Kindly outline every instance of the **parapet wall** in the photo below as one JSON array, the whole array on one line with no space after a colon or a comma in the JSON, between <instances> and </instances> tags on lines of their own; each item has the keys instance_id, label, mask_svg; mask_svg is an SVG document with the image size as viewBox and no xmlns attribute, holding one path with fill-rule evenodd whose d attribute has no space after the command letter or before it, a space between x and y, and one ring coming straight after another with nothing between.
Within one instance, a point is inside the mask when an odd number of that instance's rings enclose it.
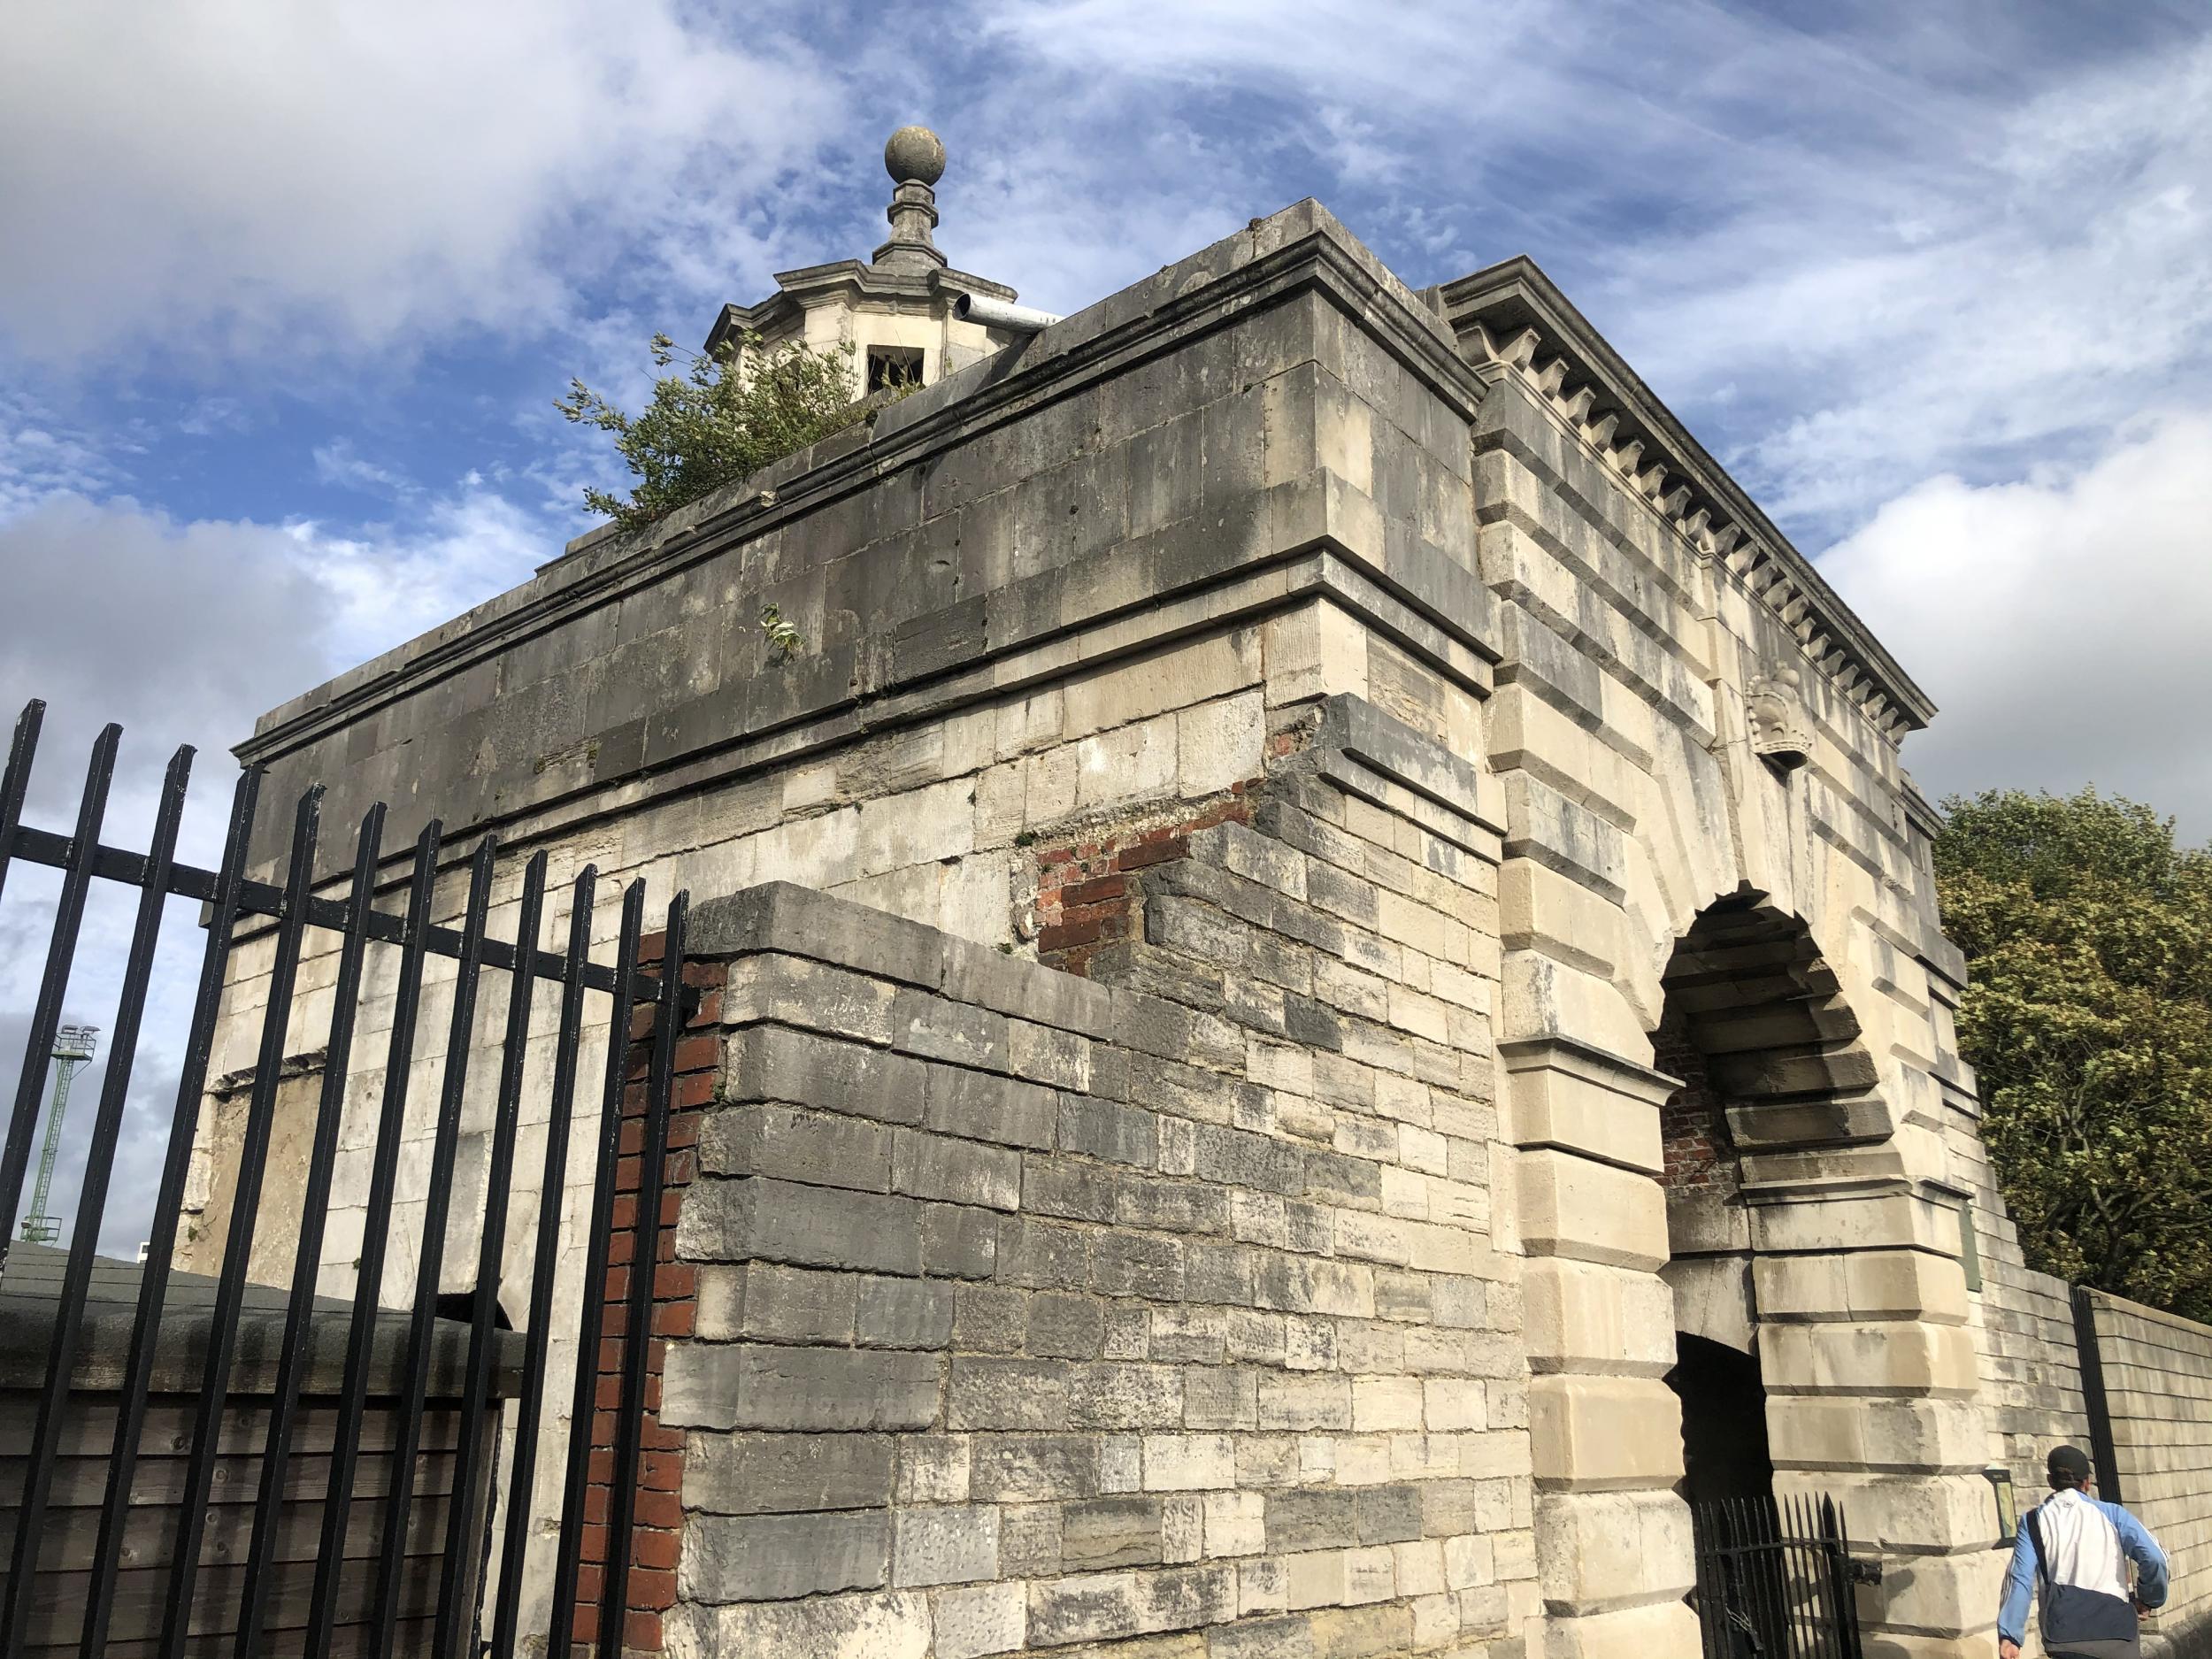
<instances>
[{"instance_id":1,"label":"parapet wall","mask_svg":"<svg viewBox=\"0 0 2212 1659\"><path fill-rule=\"evenodd\" d=\"M2156 1622L2158 1637L2177 1655L2212 1653L2212 1328L2096 1291L2082 1294L2093 1332L2118 1488L2116 1495L2153 1531L2169 1556L2173 1582L2172 1597Z\"/></svg>"}]
</instances>

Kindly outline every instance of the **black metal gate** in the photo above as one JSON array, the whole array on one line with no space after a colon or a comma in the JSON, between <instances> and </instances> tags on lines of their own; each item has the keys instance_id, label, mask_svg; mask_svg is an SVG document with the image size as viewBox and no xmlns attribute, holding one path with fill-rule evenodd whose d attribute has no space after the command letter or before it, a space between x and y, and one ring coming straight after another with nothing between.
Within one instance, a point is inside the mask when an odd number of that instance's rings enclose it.
<instances>
[{"instance_id":1,"label":"black metal gate","mask_svg":"<svg viewBox=\"0 0 2212 1659\"><path fill-rule=\"evenodd\" d=\"M672 1062L684 1013L684 895L669 903L658 972L641 968L644 884L626 887L612 962L592 959L595 870L576 875L564 949L541 949L548 860L541 852L525 868L513 937L488 936L497 847L488 836L473 848L458 928L433 921L442 832L433 820L414 842L396 912L378 908L385 807L373 808L357 828L344 896L316 895L320 790L296 802L281 887L245 876L262 780L250 769L237 778L220 866L197 869L175 857L194 750L170 760L148 851L113 849L100 841L121 733L110 725L95 742L73 833L21 823L44 708L35 700L19 719L0 783L0 887L14 863L61 872L48 946L0 1162L0 1224L12 1231L91 884L114 882L139 893L44 1374L27 1438L0 1614L0 1653L23 1651L51 1486L166 899L177 895L204 905L196 989L120 1382L96 1538L71 1588L82 1587L81 1655L106 1652L157 1341L171 1305L172 1262L234 941L248 929L273 932L273 949L219 1271L204 1321L204 1361L189 1402L190 1439L154 1652L167 1659L209 1649L192 1623L208 1593L202 1548L234 1364L298 971L312 943L336 953L334 987L251 1522L224 1646L242 1658L273 1650L326 1654L342 1600L355 1651L390 1655L401 1622L402 1564L434 1337L466 1357L450 1455L455 1495L429 1594L410 1601L411 1648L428 1627L434 1653L512 1655L526 1635L560 1654L596 1606L600 1648L618 1651L651 1357L652 1243L641 1233L641 1270L609 1279L617 1188L634 1187L639 1217L660 1217ZM363 1244L350 1306L317 1302L317 1282L365 968L375 951L396 952L396 994L377 1106ZM314 1320L344 1325L342 1384L316 1409L334 1423L304 1624L268 1630L280 1497L301 1486L290 1459ZM487 972L511 976L485 1175L482 1241L462 1325L439 1305L478 993ZM427 956L456 964L411 1297L380 1316ZM377 1548L349 1556L366 1373L373 1344L404 1354ZM573 1375L550 1377L555 1271L565 1188L585 1187L590 1203ZM549 1107L534 1246L526 1267L503 1258L525 1090L542 1090ZM520 1379L503 1394L516 1454L499 1470L502 1424L489 1405L496 1329L500 1282L527 1284ZM533 1485L548 1387L569 1387L572 1425L556 1525L533 1524ZM596 1145L575 1148L589 1174L568 1180L583 1033L595 1014L608 1021L608 1061L596 1087ZM550 1617L519 1629L526 1553L551 1551ZM549 1068L525 1067L539 982L560 1002ZM503 1517L496 1572L484 1582L490 1533L462 1524L462 1494L489 1488L483 1513ZM641 1090L630 1076L632 1038L651 1043ZM596 1594L580 1596L580 1579L595 1557Z\"/></svg>"},{"instance_id":2,"label":"black metal gate","mask_svg":"<svg viewBox=\"0 0 2212 1659\"><path fill-rule=\"evenodd\" d=\"M1853 1586L1874 1570L1851 1559L1843 1515L1832 1498L1777 1500L1768 1497L1708 1501L1692 1503L1696 1562L1696 1600L1706 1659L1861 1659L1861 1639Z\"/></svg>"}]
</instances>

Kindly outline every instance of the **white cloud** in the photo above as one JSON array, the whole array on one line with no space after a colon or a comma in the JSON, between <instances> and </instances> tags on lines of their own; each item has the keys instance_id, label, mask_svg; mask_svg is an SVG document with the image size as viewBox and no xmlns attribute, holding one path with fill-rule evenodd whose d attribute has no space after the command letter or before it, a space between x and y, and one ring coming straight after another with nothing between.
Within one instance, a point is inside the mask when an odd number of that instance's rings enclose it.
<instances>
[{"instance_id":1,"label":"white cloud","mask_svg":"<svg viewBox=\"0 0 2212 1659\"><path fill-rule=\"evenodd\" d=\"M376 525L342 534L308 520L286 526L297 568L311 572L329 607L326 657L334 672L398 645L528 578L537 565L557 555L561 546L545 519L477 480L437 498L405 526ZM295 695L314 682L302 680L285 695Z\"/></svg>"},{"instance_id":2,"label":"white cloud","mask_svg":"<svg viewBox=\"0 0 2212 1659\"><path fill-rule=\"evenodd\" d=\"M114 470L88 435L61 422L53 412L26 393L0 388L0 521L59 491L99 489L112 481Z\"/></svg>"},{"instance_id":3,"label":"white cloud","mask_svg":"<svg viewBox=\"0 0 2212 1659\"><path fill-rule=\"evenodd\" d=\"M2093 452L2115 424L2200 381L2212 346L2212 294L2200 277L2212 249L2212 209L2200 181L2212 177L2212 40L2157 60L2058 77L2017 108L1989 107L1982 131L1961 135L1939 172L1901 150L1855 183L1825 178L1810 155L1799 187L1717 218L1701 233L1633 249L1609 299L1629 320L1623 343L1655 380L1699 399L1739 379L1758 387L1770 425L1743 435L1730 458L1775 514L1825 524L1855 519L1868 502L1928 471L2012 472L2036 460Z\"/></svg>"},{"instance_id":4,"label":"white cloud","mask_svg":"<svg viewBox=\"0 0 2212 1659\"><path fill-rule=\"evenodd\" d=\"M331 606L322 588L296 562L294 540L278 528L234 522L180 523L134 503L54 494L0 523L0 716L9 724L34 695L49 702L25 819L66 833L73 825L92 741L102 723L118 721L126 728L101 840L111 846L145 847L162 774L173 751L185 742L197 747L180 856L205 866L219 858L234 765L224 747L247 733L254 713L322 676ZM173 900L132 1085L104 1247L127 1252L144 1235L189 1003L196 905ZM13 1076L51 926L55 872L17 863L0 905L0 1056ZM127 889L98 881L86 915L63 1014L111 1030L135 896ZM104 1057L77 1085L55 1210L71 1217L99 1086L111 1058Z\"/></svg>"},{"instance_id":5,"label":"white cloud","mask_svg":"<svg viewBox=\"0 0 2212 1659\"><path fill-rule=\"evenodd\" d=\"M1909 740L1904 761L1931 794L2014 786L2070 792L2090 783L2177 815L2185 838L2212 840L2212 748L2202 733L2212 695L2212 417L2200 412L2148 418L2085 469L1978 488L1949 476L1931 480L1895 499L1821 561L1824 572L1935 699L1942 710L1931 729Z\"/></svg>"},{"instance_id":6,"label":"white cloud","mask_svg":"<svg viewBox=\"0 0 2212 1659\"><path fill-rule=\"evenodd\" d=\"M808 53L749 18L746 47L729 44L672 0L607 8L587 0L353 0L303 7L270 0L182 0L152 8L110 0L29 0L11 8L0 73L0 212L11 245L0 278L0 334L24 356L61 359L127 347L185 357L261 348L367 347L465 323L534 330L567 309L577 282L662 240L727 279L758 282L772 262L726 203L802 160L827 123L826 77Z\"/></svg>"},{"instance_id":7,"label":"white cloud","mask_svg":"<svg viewBox=\"0 0 2212 1659\"><path fill-rule=\"evenodd\" d=\"M214 520L184 523L127 500L96 501L60 493L0 522L0 589L10 600L0 626L0 710L8 721L34 695L50 706L31 805L35 821L61 826L73 809L88 747L101 724L115 720L126 728L114 815L142 836L164 764L180 743L199 746L196 800L219 795L204 780L229 772L225 749L250 735L256 717L345 668L400 643L524 579L557 548L547 521L476 478L441 495L411 496L408 523L337 529L304 519L280 526ZM213 857L219 806L194 819L196 855Z\"/></svg>"},{"instance_id":8,"label":"white cloud","mask_svg":"<svg viewBox=\"0 0 2212 1659\"><path fill-rule=\"evenodd\" d=\"M131 502L50 493L0 523L0 720L8 724L34 695L50 704L25 815L30 824L66 833L73 822L92 741L102 723L118 721L125 731L102 841L131 849L146 845L163 771L179 744L198 748L180 856L206 866L217 862L235 766L225 749L249 734L257 716L352 663L381 651L520 580L551 549L546 524L471 475L446 495L410 499L419 516L404 527L372 526L342 534L311 523L182 522ZM144 1234L162 1152L192 994L196 905L172 901L127 1102L102 1248L127 1254ZM0 902L0 1063L16 1064L51 924L56 873L18 863ZM64 1018L111 1028L135 895L114 885L96 882L75 957ZM54 1209L71 1217L98 1088L112 1057L105 1055L79 1082ZM264 802L264 814L289 811L290 802Z\"/></svg>"},{"instance_id":9,"label":"white cloud","mask_svg":"<svg viewBox=\"0 0 2212 1659\"><path fill-rule=\"evenodd\" d=\"M1471 18L1445 6L1331 0L1292 9L1247 0L1192 7L1163 0L994 0L989 27L1022 59L1000 96L1041 108L1036 87L1078 80L1085 100L1047 134L1099 152L1079 194L1095 222L1119 226L1125 203L1148 200L1131 256L1175 257L1148 233L1179 227L1168 203L1210 204L1246 191L1212 233L1281 203L1255 196L1229 142L1275 160L1424 282L1525 250L1544 264L1662 395L1677 403L1775 514L1816 540L1850 527L1883 498L1945 469L1985 477L2094 445L2128 413L2177 396L2212 367L2212 36L2148 9L2128 19L2134 40L2029 6L1979 14L1971 29L1921 8L1875 4L1809 26L1712 3L1655 11L1602 0L1502 0ZM1177 131L1215 134L1179 172L1158 165Z\"/></svg>"},{"instance_id":10,"label":"white cloud","mask_svg":"<svg viewBox=\"0 0 2212 1659\"><path fill-rule=\"evenodd\" d=\"M317 480L373 495L399 498L414 495L419 490L414 480L391 468L373 462L361 456L351 441L342 437L311 450Z\"/></svg>"},{"instance_id":11,"label":"white cloud","mask_svg":"<svg viewBox=\"0 0 2212 1659\"><path fill-rule=\"evenodd\" d=\"M59 494L0 524L0 588L10 602L0 634L0 707L10 718L33 695L46 699L50 710L33 803L43 822L73 807L87 746L102 722L120 721L127 734L119 812L150 816L153 789L170 751L184 741L200 745L203 775L227 771L222 747L248 734L251 715L321 678L333 608L323 587L297 563L294 540L280 528L221 520L185 525L130 502L97 503Z\"/></svg>"}]
</instances>

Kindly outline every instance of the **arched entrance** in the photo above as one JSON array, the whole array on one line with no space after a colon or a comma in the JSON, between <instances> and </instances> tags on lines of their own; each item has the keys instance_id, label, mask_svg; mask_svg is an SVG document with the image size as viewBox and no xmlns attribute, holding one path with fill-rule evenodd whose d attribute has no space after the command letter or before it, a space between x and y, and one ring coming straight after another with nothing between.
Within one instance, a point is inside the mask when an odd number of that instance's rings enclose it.
<instances>
[{"instance_id":1,"label":"arched entrance","mask_svg":"<svg viewBox=\"0 0 2212 1659\"><path fill-rule=\"evenodd\" d=\"M1661 1110L1663 1182L1666 1192L1670 1260L1661 1272L1674 1294L1677 1361L1664 1379L1681 1402L1685 1472L1680 1490L1692 1504L1772 1496L1772 1471L1765 1424L1766 1397L1757 1357L1748 1232L1735 1145L1704 1056L1692 1038L1686 1011L1671 1001L1654 1041L1655 1064L1681 1084Z\"/></svg>"},{"instance_id":2,"label":"arched entrance","mask_svg":"<svg viewBox=\"0 0 2212 1659\"><path fill-rule=\"evenodd\" d=\"M1878 1075L1855 1019L1803 920L1746 891L1709 905L1678 942L1663 978L1665 1008L1653 1040L1656 1064L1681 1084L1660 1113L1671 1258L1663 1273L1675 1294L1678 1361L1666 1379L1683 1404L1686 1496L1693 1502L1771 1496L1773 1475L1760 1350L1753 1205L1787 1194L1762 1188L1774 1162L1805 1151L1886 1138L1889 1117L1875 1092Z\"/></svg>"},{"instance_id":3,"label":"arched entrance","mask_svg":"<svg viewBox=\"0 0 2212 1659\"><path fill-rule=\"evenodd\" d=\"M1794 1651L1792 1633L1817 1629L1834 1652L1857 1650L1850 1591L1841 1578L1839 1544L1806 1535L1816 1510L1800 1497L1778 1493L1756 1261L1773 1244L1759 1210L1789 1203L1807 1172L1804 1156L1888 1138L1890 1117L1876 1091L1879 1075L1835 978L1802 920L1745 891L1708 906L1680 941L1662 978L1664 1008L1653 1041L1656 1064L1681 1083L1660 1110L1671 1260L1662 1271L1675 1296L1677 1361L1665 1379L1681 1403L1685 1473L1679 1488L1693 1509L1698 1560L1697 1605L1709 1653Z\"/></svg>"},{"instance_id":4,"label":"arched entrance","mask_svg":"<svg viewBox=\"0 0 2212 1659\"><path fill-rule=\"evenodd\" d=\"M1694 1506L1732 1499L1765 1499L1773 1494L1773 1471L1765 1423L1766 1397L1756 1356L1696 1335L1678 1331L1678 1358L1666 1380L1682 1402L1685 1475L1681 1489Z\"/></svg>"}]
</instances>

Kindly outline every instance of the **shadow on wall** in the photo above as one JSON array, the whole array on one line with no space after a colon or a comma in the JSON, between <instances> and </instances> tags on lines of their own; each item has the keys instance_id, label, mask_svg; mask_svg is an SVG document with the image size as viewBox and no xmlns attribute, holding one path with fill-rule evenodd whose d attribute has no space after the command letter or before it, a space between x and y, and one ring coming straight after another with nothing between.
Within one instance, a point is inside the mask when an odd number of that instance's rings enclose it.
<instances>
[{"instance_id":1,"label":"shadow on wall","mask_svg":"<svg viewBox=\"0 0 2212 1659\"><path fill-rule=\"evenodd\" d=\"M1766 1427L1764 1391L1756 1356L1713 1340L1685 1333L1678 1334L1678 1361L1664 1380L1681 1402L1686 1471L1682 1491L1693 1504L1724 1499L1764 1498L1772 1495L1772 1472Z\"/></svg>"}]
</instances>

